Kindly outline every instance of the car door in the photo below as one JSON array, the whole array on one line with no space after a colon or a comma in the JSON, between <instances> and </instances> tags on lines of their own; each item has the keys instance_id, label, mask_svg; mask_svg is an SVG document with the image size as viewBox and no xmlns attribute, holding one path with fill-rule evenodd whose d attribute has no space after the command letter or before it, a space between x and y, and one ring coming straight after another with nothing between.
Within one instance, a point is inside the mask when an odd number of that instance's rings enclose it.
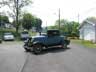
<instances>
[{"instance_id":1,"label":"car door","mask_svg":"<svg viewBox=\"0 0 96 72\"><path fill-rule=\"evenodd\" d=\"M57 36L51 36L47 38L47 41L48 45L56 45L60 43L60 38Z\"/></svg>"}]
</instances>

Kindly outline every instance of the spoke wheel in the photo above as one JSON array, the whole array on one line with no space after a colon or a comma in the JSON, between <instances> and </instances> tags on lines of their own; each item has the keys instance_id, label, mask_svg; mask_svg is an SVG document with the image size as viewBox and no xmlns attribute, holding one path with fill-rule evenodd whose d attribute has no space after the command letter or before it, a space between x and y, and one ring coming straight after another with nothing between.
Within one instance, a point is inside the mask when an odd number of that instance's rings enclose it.
<instances>
[{"instance_id":1,"label":"spoke wheel","mask_svg":"<svg viewBox=\"0 0 96 72\"><path fill-rule=\"evenodd\" d=\"M23 48L27 51L25 52L29 52L31 50L27 48ZM26 44L23 46L28 46Z\"/></svg>"},{"instance_id":2,"label":"spoke wheel","mask_svg":"<svg viewBox=\"0 0 96 72\"><path fill-rule=\"evenodd\" d=\"M63 44L62 47L63 48L67 48L67 44Z\"/></svg>"},{"instance_id":3,"label":"spoke wheel","mask_svg":"<svg viewBox=\"0 0 96 72\"><path fill-rule=\"evenodd\" d=\"M25 47L26 52L29 52L31 50L26 48Z\"/></svg>"},{"instance_id":4,"label":"spoke wheel","mask_svg":"<svg viewBox=\"0 0 96 72\"><path fill-rule=\"evenodd\" d=\"M35 54L39 54L42 50L42 45L38 44L34 44L36 45L33 45L33 51Z\"/></svg>"}]
</instances>

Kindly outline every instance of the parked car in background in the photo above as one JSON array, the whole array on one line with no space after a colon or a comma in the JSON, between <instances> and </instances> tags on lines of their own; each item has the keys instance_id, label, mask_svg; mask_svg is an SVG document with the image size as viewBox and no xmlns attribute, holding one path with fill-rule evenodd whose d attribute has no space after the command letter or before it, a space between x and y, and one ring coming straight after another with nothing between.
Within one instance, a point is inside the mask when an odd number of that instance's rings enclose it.
<instances>
[{"instance_id":1,"label":"parked car in background","mask_svg":"<svg viewBox=\"0 0 96 72\"><path fill-rule=\"evenodd\" d=\"M48 30L46 35L44 34L43 36L41 33L41 37L39 34L39 36L29 37L30 38L26 40L24 45L24 49L27 51L31 51L30 50L35 53L38 54L44 49L51 48L54 46L56 46L54 47L58 46L62 48L68 48L66 47L70 44L70 40L66 39L68 38L60 35L60 31L58 30Z\"/></svg>"},{"instance_id":2,"label":"parked car in background","mask_svg":"<svg viewBox=\"0 0 96 72\"><path fill-rule=\"evenodd\" d=\"M11 41L15 40L15 37L14 36L11 32L7 32L3 34L3 40L7 41L8 40L13 40Z\"/></svg>"},{"instance_id":3,"label":"parked car in background","mask_svg":"<svg viewBox=\"0 0 96 72\"><path fill-rule=\"evenodd\" d=\"M2 43L2 39L0 35L0 43Z\"/></svg>"},{"instance_id":4,"label":"parked car in background","mask_svg":"<svg viewBox=\"0 0 96 72\"><path fill-rule=\"evenodd\" d=\"M29 34L28 31L24 31L20 33L21 40L27 40L25 39L29 38Z\"/></svg>"}]
</instances>

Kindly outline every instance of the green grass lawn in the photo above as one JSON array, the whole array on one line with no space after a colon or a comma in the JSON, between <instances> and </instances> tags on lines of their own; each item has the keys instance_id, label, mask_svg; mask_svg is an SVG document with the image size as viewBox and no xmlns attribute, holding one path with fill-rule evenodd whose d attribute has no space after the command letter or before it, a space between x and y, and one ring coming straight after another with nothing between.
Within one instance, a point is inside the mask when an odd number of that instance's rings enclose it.
<instances>
[{"instance_id":1,"label":"green grass lawn","mask_svg":"<svg viewBox=\"0 0 96 72\"><path fill-rule=\"evenodd\" d=\"M80 40L76 39L77 40L71 40L72 42L83 45L89 48L96 48L96 44L93 43L89 41Z\"/></svg>"}]
</instances>

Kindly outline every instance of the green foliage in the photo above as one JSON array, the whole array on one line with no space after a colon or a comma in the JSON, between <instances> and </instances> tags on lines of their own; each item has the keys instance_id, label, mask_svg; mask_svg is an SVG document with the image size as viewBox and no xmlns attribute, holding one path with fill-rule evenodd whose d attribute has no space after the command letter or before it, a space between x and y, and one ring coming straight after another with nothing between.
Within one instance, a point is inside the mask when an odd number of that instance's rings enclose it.
<instances>
[{"instance_id":1,"label":"green foliage","mask_svg":"<svg viewBox=\"0 0 96 72\"><path fill-rule=\"evenodd\" d=\"M34 16L29 13L25 13L23 16L22 21L21 19L21 23L24 29L30 30L32 27L36 27L36 30L39 31L40 31L42 23L42 20L41 19Z\"/></svg>"},{"instance_id":2,"label":"green foliage","mask_svg":"<svg viewBox=\"0 0 96 72\"><path fill-rule=\"evenodd\" d=\"M21 18L18 22L18 26L20 26L22 24L22 20ZM13 20L12 24L15 28L16 26L16 20Z\"/></svg>"},{"instance_id":3,"label":"green foliage","mask_svg":"<svg viewBox=\"0 0 96 72\"><path fill-rule=\"evenodd\" d=\"M55 25L56 26L49 26L48 29L57 29L59 27Z\"/></svg>"},{"instance_id":4,"label":"green foliage","mask_svg":"<svg viewBox=\"0 0 96 72\"><path fill-rule=\"evenodd\" d=\"M35 25L34 25L36 28L37 33L38 32L42 30L41 24L42 26L42 20L39 18L35 18Z\"/></svg>"},{"instance_id":5,"label":"green foliage","mask_svg":"<svg viewBox=\"0 0 96 72\"><path fill-rule=\"evenodd\" d=\"M79 30L78 29L79 23L74 21L70 21L63 19L61 19L60 22L60 30L63 35L66 35L70 37L78 37L79 35ZM51 26L47 28L54 29L58 29L58 25L59 27L58 22L60 20L57 20L55 24L55 26Z\"/></svg>"},{"instance_id":6,"label":"green foliage","mask_svg":"<svg viewBox=\"0 0 96 72\"><path fill-rule=\"evenodd\" d=\"M71 40L71 42L72 42L83 45L84 46L88 48L96 48L96 44L94 44L90 41L84 40L79 40L75 39L77 40Z\"/></svg>"},{"instance_id":7,"label":"green foliage","mask_svg":"<svg viewBox=\"0 0 96 72\"><path fill-rule=\"evenodd\" d=\"M9 18L6 16L0 15L0 21L5 23L9 23Z\"/></svg>"},{"instance_id":8,"label":"green foliage","mask_svg":"<svg viewBox=\"0 0 96 72\"><path fill-rule=\"evenodd\" d=\"M34 25L34 17L30 14L28 13L23 15L22 24L23 28L28 30L32 28L32 25Z\"/></svg>"},{"instance_id":9,"label":"green foliage","mask_svg":"<svg viewBox=\"0 0 96 72\"><path fill-rule=\"evenodd\" d=\"M32 3L32 0L2 0L0 3L1 4L3 5L1 6L8 6L9 7L11 11L10 12L6 12L11 16L9 17L13 17L14 21L17 21L15 22L16 24L15 23L16 27L16 31L18 34L19 25L18 21L19 21L22 11L22 8L26 6L27 6Z\"/></svg>"}]
</instances>

